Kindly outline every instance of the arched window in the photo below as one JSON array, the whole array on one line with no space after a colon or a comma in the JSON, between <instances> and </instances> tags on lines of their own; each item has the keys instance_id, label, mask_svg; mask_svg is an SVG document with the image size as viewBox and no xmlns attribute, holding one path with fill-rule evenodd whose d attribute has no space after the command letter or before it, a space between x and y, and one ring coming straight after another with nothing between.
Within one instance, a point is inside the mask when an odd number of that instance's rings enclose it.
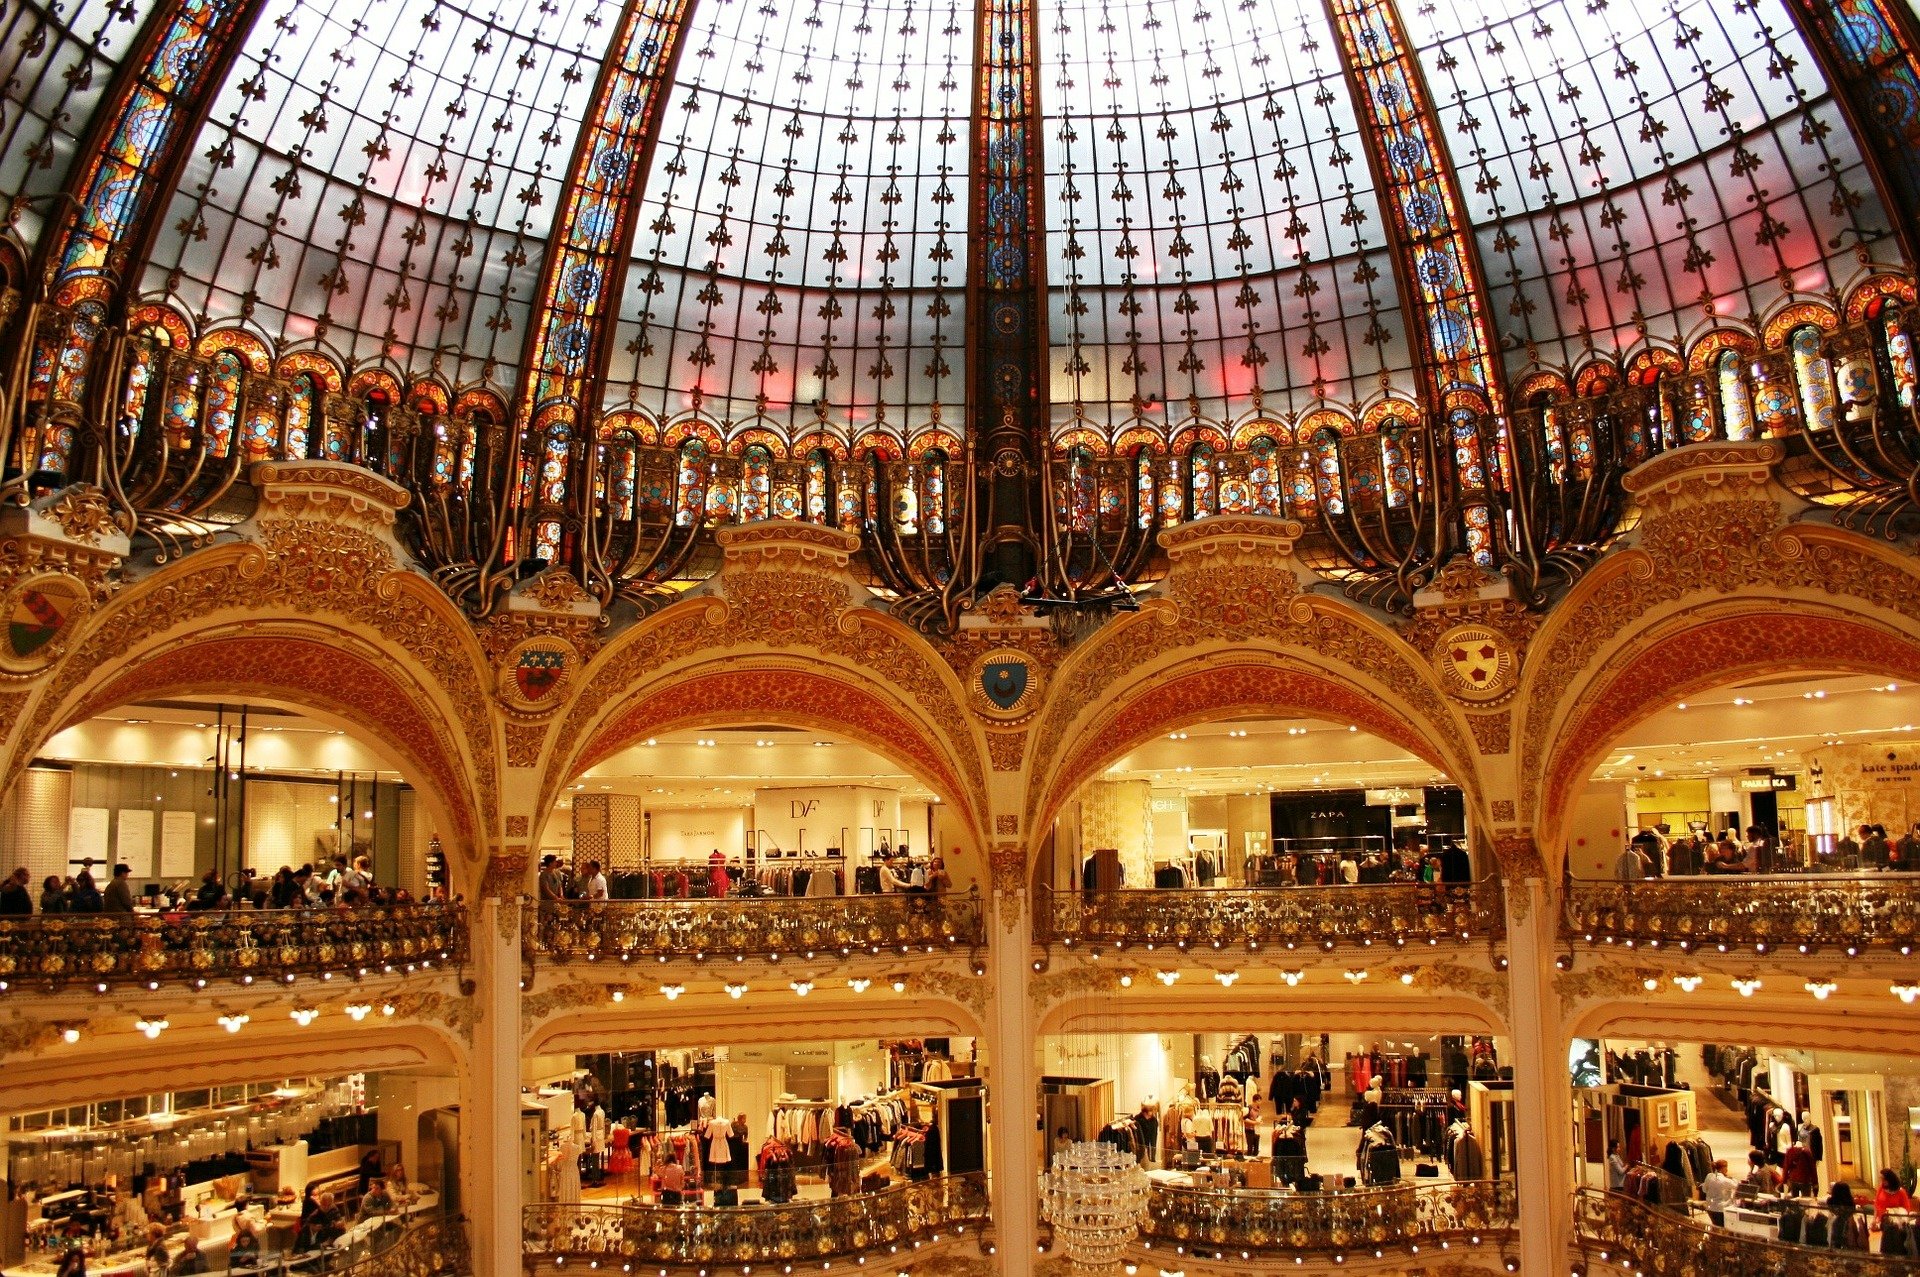
<instances>
[{"instance_id":1,"label":"arched window","mask_svg":"<svg viewBox=\"0 0 1920 1277\"><path fill-rule=\"evenodd\" d=\"M1274 440L1263 435L1253 440L1249 450L1250 462L1248 474L1254 514L1274 516L1281 514L1278 475L1278 448Z\"/></svg>"},{"instance_id":2,"label":"arched window","mask_svg":"<svg viewBox=\"0 0 1920 1277\"><path fill-rule=\"evenodd\" d=\"M944 535L947 527L946 453L939 449L930 449L922 459L920 482L922 517L927 531L934 535Z\"/></svg>"},{"instance_id":3,"label":"arched window","mask_svg":"<svg viewBox=\"0 0 1920 1277\"><path fill-rule=\"evenodd\" d=\"M1212 447L1204 442L1193 445L1189 455L1191 503L1191 517L1196 520L1218 514L1218 462Z\"/></svg>"},{"instance_id":4,"label":"arched window","mask_svg":"<svg viewBox=\"0 0 1920 1277\"><path fill-rule=\"evenodd\" d=\"M680 446L677 482L677 506L674 518L676 525L683 527L696 525L704 516L706 511L706 490L711 464L706 454L705 445L697 438L689 438Z\"/></svg>"},{"instance_id":5,"label":"arched window","mask_svg":"<svg viewBox=\"0 0 1920 1277\"><path fill-rule=\"evenodd\" d=\"M638 498L638 439L630 430L615 430L601 445L599 466L602 491L600 495L609 518L620 521L629 521L635 517Z\"/></svg>"},{"instance_id":6,"label":"arched window","mask_svg":"<svg viewBox=\"0 0 1920 1277\"><path fill-rule=\"evenodd\" d=\"M892 514L897 532L904 536L918 535L919 529L920 503L915 476L918 466L908 463L880 468L887 478L891 489Z\"/></svg>"},{"instance_id":7,"label":"arched window","mask_svg":"<svg viewBox=\"0 0 1920 1277\"><path fill-rule=\"evenodd\" d=\"M241 397L242 359L233 350L222 350L212 357L206 399L205 418L208 450L213 457L224 458L229 455L233 445Z\"/></svg>"},{"instance_id":8,"label":"arched window","mask_svg":"<svg viewBox=\"0 0 1920 1277\"><path fill-rule=\"evenodd\" d=\"M1730 440L1743 441L1752 439L1755 433L1752 412L1743 375L1742 358L1738 351L1730 348L1720 351L1714 365L1724 437Z\"/></svg>"},{"instance_id":9,"label":"arched window","mask_svg":"<svg viewBox=\"0 0 1920 1277\"><path fill-rule=\"evenodd\" d=\"M1153 527L1156 509L1156 487L1152 454L1149 449L1143 448L1137 452L1135 461L1136 489L1138 508L1136 519L1139 528L1146 529Z\"/></svg>"},{"instance_id":10,"label":"arched window","mask_svg":"<svg viewBox=\"0 0 1920 1277\"><path fill-rule=\"evenodd\" d=\"M131 428L135 428L144 420L156 369L157 358L155 342L144 335L136 335L129 341L123 402L123 421Z\"/></svg>"},{"instance_id":11,"label":"arched window","mask_svg":"<svg viewBox=\"0 0 1920 1277\"><path fill-rule=\"evenodd\" d=\"M1185 464L1181 457L1169 454L1164 461L1164 471L1160 483L1160 512L1162 525L1168 527L1176 526L1183 521L1187 500L1184 478Z\"/></svg>"},{"instance_id":12,"label":"arched window","mask_svg":"<svg viewBox=\"0 0 1920 1277\"><path fill-rule=\"evenodd\" d=\"M765 446L754 444L744 450L739 516L741 522L755 522L770 518L772 454Z\"/></svg>"},{"instance_id":13,"label":"arched window","mask_svg":"<svg viewBox=\"0 0 1920 1277\"><path fill-rule=\"evenodd\" d=\"M805 519L816 524L827 524L831 522L834 502L829 455L825 449L816 448L809 453L806 460L805 481Z\"/></svg>"},{"instance_id":14,"label":"arched window","mask_svg":"<svg viewBox=\"0 0 1920 1277\"><path fill-rule=\"evenodd\" d=\"M1341 478L1340 435L1328 426L1316 432L1311 442L1312 465L1318 504L1329 515L1343 515L1346 507Z\"/></svg>"},{"instance_id":15,"label":"arched window","mask_svg":"<svg viewBox=\"0 0 1920 1277\"><path fill-rule=\"evenodd\" d=\"M1287 505L1291 517L1304 522L1318 520L1320 512L1316 478L1314 449L1309 445L1299 447L1291 452L1292 468L1287 480Z\"/></svg>"},{"instance_id":16,"label":"arched window","mask_svg":"<svg viewBox=\"0 0 1920 1277\"><path fill-rule=\"evenodd\" d=\"M1561 412L1552 395L1544 391L1534 396L1533 407L1539 415L1542 442L1551 481L1556 485L1565 484L1568 472L1568 452Z\"/></svg>"},{"instance_id":17,"label":"arched window","mask_svg":"<svg viewBox=\"0 0 1920 1277\"><path fill-rule=\"evenodd\" d=\"M1877 352L1883 360L1890 379L1893 395L1900 407L1911 410L1915 405L1917 388L1920 384L1912 338L1900 307L1889 304L1883 310L1876 325Z\"/></svg>"},{"instance_id":18,"label":"arched window","mask_svg":"<svg viewBox=\"0 0 1920 1277\"><path fill-rule=\"evenodd\" d=\"M835 511L838 523L842 530L858 533L863 528L861 468L857 464L842 463L833 468L836 485Z\"/></svg>"},{"instance_id":19,"label":"arched window","mask_svg":"<svg viewBox=\"0 0 1920 1277\"><path fill-rule=\"evenodd\" d=\"M177 361L168 380L164 427L169 449L182 452L192 446L198 435L201 407L201 394L204 377L201 364L196 360Z\"/></svg>"},{"instance_id":20,"label":"arched window","mask_svg":"<svg viewBox=\"0 0 1920 1277\"><path fill-rule=\"evenodd\" d=\"M320 402L320 395L311 374L303 372L295 375L290 382L285 413L285 439L287 456L291 459L303 459L308 455L312 434L312 424Z\"/></svg>"},{"instance_id":21,"label":"arched window","mask_svg":"<svg viewBox=\"0 0 1920 1277\"><path fill-rule=\"evenodd\" d=\"M484 412L472 412L462 418L457 429L459 447L455 473L455 485L462 496L471 496L473 476L477 462L477 454L482 428L491 426L493 422L491 415Z\"/></svg>"},{"instance_id":22,"label":"arched window","mask_svg":"<svg viewBox=\"0 0 1920 1277\"><path fill-rule=\"evenodd\" d=\"M1462 406L1453 409L1448 415L1451 444L1458 482L1464 487L1483 490L1487 485L1487 473L1481 441L1479 417L1472 409Z\"/></svg>"}]
</instances>

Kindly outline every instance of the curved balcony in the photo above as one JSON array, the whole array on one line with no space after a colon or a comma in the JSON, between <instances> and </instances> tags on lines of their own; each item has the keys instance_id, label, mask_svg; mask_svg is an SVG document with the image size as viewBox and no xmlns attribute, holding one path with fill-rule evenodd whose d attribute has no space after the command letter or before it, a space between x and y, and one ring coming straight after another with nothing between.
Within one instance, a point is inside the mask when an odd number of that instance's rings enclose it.
<instances>
[{"instance_id":1,"label":"curved balcony","mask_svg":"<svg viewBox=\"0 0 1920 1277\"><path fill-rule=\"evenodd\" d=\"M973 890L953 893L791 897L667 898L543 904L526 916L527 945L558 962L620 960L642 957L813 957L817 955L977 949L985 943L980 895Z\"/></svg>"},{"instance_id":2,"label":"curved balcony","mask_svg":"<svg viewBox=\"0 0 1920 1277\"><path fill-rule=\"evenodd\" d=\"M1920 874L1874 873L1839 875L1750 875L1613 882L1572 881L1566 891L1563 921L1569 937L1592 942L1726 952L1735 949L1812 953L1825 947L1854 955L1878 949L1909 955L1920 940Z\"/></svg>"},{"instance_id":3,"label":"curved balcony","mask_svg":"<svg viewBox=\"0 0 1920 1277\"><path fill-rule=\"evenodd\" d=\"M528 1262L613 1261L668 1265L759 1264L826 1260L915 1243L986 1222L990 1209L985 1175L965 1175L899 1185L874 1193L824 1200L732 1207L625 1206L608 1204L554 1203L526 1206L523 1211L523 1251Z\"/></svg>"},{"instance_id":4,"label":"curved balcony","mask_svg":"<svg viewBox=\"0 0 1920 1277\"><path fill-rule=\"evenodd\" d=\"M117 986L181 983L198 989L222 980L245 984L300 975L337 974L371 976L464 962L467 952L467 918L460 905L420 904L345 909L327 908L272 910L234 909L162 914L80 914L0 917L0 991L92 984L99 992Z\"/></svg>"},{"instance_id":5,"label":"curved balcony","mask_svg":"<svg viewBox=\"0 0 1920 1277\"><path fill-rule=\"evenodd\" d=\"M1664 1273L1709 1273L1727 1277L1888 1277L1915 1272L1915 1261L1863 1252L1788 1244L1712 1226L1625 1195L1593 1189L1579 1189L1575 1201L1575 1230L1578 1247L1616 1267L1632 1267Z\"/></svg>"},{"instance_id":6,"label":"curved balcony","mask_svg":"<svg viewBox=\"0 0 1920 1277\"><path fill-rule=\"evenodd\" d=\"M473 1277L474 1271L464 1220L458 1216L437 1218L413 1225L394 1243L332 1271L339 1277Z\"/></svg>"},{"instance_id":7,"label":"curved balcony","mask_svg":"<svg viewBox=\"0 0 1920 1277\"><path fill-rule=\"evenodd\" d=\"M1121 948L1136 944L1151 948L1333 949L1391 944L1457 945L1494 942L1504 938L1506 926L1501 890L1493 879L1469 884L1386 884L1240 889L1121 889L1102 892L1047 888L1036 912L1036 939L1039 943Z\"/></svg>"},{"instance_id":8,"label":"curved balcony","mask_svg":"<svg viewBox=\"0 0 1920 1277\"><path fill-rule=\"evenodd\" d=\"M1219 1190L1153 1185L1142 1237L1157 1245L1173 1244L1190 1253L1334 1254L1383 1252L1389 1249L1457 1241L1466 1244L1504 1241L1512 1235L1518 1219L1516 1191L1510 1179L1427 1185L1405 1183L1389 1187L1298 1195L1263 1189Z\"/></svg>"}]
</instances>

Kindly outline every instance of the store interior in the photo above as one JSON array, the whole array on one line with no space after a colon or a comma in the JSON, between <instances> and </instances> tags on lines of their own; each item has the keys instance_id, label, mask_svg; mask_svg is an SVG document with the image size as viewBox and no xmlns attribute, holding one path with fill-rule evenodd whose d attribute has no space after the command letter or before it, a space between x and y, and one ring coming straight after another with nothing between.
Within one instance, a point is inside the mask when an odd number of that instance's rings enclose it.
<instances>
[{"instance_id":1,"label":"store interior","mask_svg":"<svg viewBox=\"0 0 1920 1277\"><path fill-rule=\"evenodd\" d=\"M529 1134L528 1200L639 1205L750 1206L836 1198L986 1169L986 1111L976 1039L956 1037L633 1050L581 1056L532 1057L523 1062L523 1118Z\"/></svg>"},{"instance_id":2,"label":"store interior","mask_svg":"<svg viewBox=\"0 0 1920 1277\"><path fill-rule=\"evenodd\" d=\"M1464 882L1475 876L1468 844L1467 814L1459 789L1432 765L1354 724L1307 718L1244 718L1197 725L1170 732L1127 753L1082 787L1056 817L1049 880L1058 889L1267 887L1417 880L1426 868L1422 849L1434 855L1433 877Z\"/></svg>"},{"instance_id":3,"label":"store interior","mask_svg":"<svg viewBox=\"0 0 1920 1277\"><path fill-rule=\"evenodd\" d=\"M1751 869L1775 872L1844 872L1883 865L1858 854L1859 825L1879 825L1894 844L1920 820L1920 687L1857 674L1756 681L1713 689L1662 709L1613 742L1571 811L1567 843L1572 875L1588 879L1615 879L1622 846L1638 832L1664 825L1669 841L1693 834L1709 846L1728 830L1738 846L1756 824L1770 841L1764 865L1756 856ZM1682 855L1654 866L1663 872L1682 875L1707 871L1700 855Z\"/></svg>"},{"instance_id":4,"label":"store interior","mask_svg":"<svg viewBox=\"0 0 1920 1277\"><path fill-rule=\"evenodd\" d=\"M5 1167L11 1196L0 1222L0 1270L7 1277L43 1277L76 1242L86 1243L90 1273L148 1272L158 1243L175 1272L197 1251L209 1271L255 1271L298 1257L307 1267L340 1267L378 1252L418 1219L458 1208L459 1113L456 1077L424 1069L325 1077L296 1077L133 1095L5 1115Z\"/></svg>"},{"instance_id":5,"label":"store interior","mask_svg":"<svg viewBox=\"0 0 1920 1277\"><path fill-rule=\"evenodd\" d=\"M1885 1242L1879 1195L1883 1173L1891 1171L1905 1192L1915 1188L1915 1151L1920 1142L1920 1058L1847 1051L1620 1039L1575 1039L1568 1054L1575 1092L1576 1157L1581 1182L1593 1189L1612 1187L1667 1207L1704 1217L1708 1204L1703 1184L1718 1160L1738 1184L1738 1208L1723 1213L1722 1225L1748 1235L1805 1242L1804 1219L1830 1213L1836 1185L1845 1185L1847 1198L1875 1217L1866 1227L1871 1249L1882 1250ZM1920 1258L1904 1232L1896 1232L1902 1254Z\"/></svg>"},{"instance_id":6,"label":"store interior","mask_svg":"<svg viewBox=\"0 0 1920 1277\"><path fill-rule=\"evenodd\" d=\"M1049 1153L1077 1140L1101 1140L1136 1154L1155 1182L1167 1188L1311 1192L1496 1178L1513 1173L1513 1075L1503 1039L1489 1035L1451 1034L1400 1036L1275 1031L1232 1033L1098 1033L1054 1035L1042 1039L1041 1134Z\"/></svg>"}]
</instances>

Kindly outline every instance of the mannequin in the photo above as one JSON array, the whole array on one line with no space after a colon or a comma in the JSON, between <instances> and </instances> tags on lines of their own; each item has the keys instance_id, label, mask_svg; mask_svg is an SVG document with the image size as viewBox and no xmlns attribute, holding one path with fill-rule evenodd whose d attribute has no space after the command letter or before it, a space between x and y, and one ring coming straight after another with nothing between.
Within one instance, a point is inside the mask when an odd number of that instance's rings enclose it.
<instances>
[{"instance_id":1,"label":"mannequin","mask_svg":"<svg viewBox=\"0 0 1920 1277\"><path fill-rule=\"evenodd\" d=\"M1195 1085L1199 1098L1210 1101L1217 1095L1219 1087L1219 1075L1210 1055L1202 1053L1196 1074Z\"/></svg>"},{"instance_id":2,"label":"mannequin","mask_svg":"<svg viewBox=\"0 0 1920 1277\"><path fill-rule=\"evenodd\" d=\"M582 1199L579 1159L584 1146L586 1127L585 1115L576 1111L561 1132L557 1141L549 1180L552 1200L559 1203L574 1203Z\"/></svg>"}]
</instances>

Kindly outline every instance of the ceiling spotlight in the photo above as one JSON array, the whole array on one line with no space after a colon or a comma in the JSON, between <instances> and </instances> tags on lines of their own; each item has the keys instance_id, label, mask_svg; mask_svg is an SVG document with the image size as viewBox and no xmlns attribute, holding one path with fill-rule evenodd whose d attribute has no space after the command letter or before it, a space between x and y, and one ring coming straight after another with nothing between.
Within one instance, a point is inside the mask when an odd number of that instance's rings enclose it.
<instances>
[{"instance_id":1,"label":"ceiling spotlight","mask_svg":"<svg viewBox=\"0 0 1920 1277\"><path fill-rule=\"evenodd\" d=\"M360 1003L349 1003L343 1008L346 1014L356 1022L363 1021L372 1009L370 1004Z\"/></svg>"},{"instance_id":2,"label":"ceiling spotlight","mask_svg":"<svg viewBox=\"0 0 1920 1277\"><path fill-rule=\"evenodd\" d=\"M1238 980L1240 973L1236 970L1215 972L1214 978L1225 987L1230 987Z\"/></svg>"},{"instance_id":3,"label":"ceiling spotlight","mask_svg":"<svg viewBox=\"0 0 1920 1277\"><path fill-rule=\"evenodd\" d=\"M311 1024L319 1016L319 1011L315 1008L302 1006L290 1010L290 1017L303 1027Z\"/></svg>"},{"instance_id":4,"label":"ceiling spotlight","mask_svg":"<svg viewBox=\"0 0 1920 1277\"><path fill-rule=\"evenodd\" d=\"M1691 993L1702 983L1703 977L1696 975L1673 976L1673 983L1684 991Z\"/></svg>"},{"instance_id":5,"label":"ceiling spotlight","mask_svg":"<svg viewBox=\"0 0 1920 1277\"><path fill-rule=\"evenodd\" d=\"M1158 970L1155 977L1160 980L1164 986L1171 987L1179 978L1180 974L1178 970Z\"/></svg>"},{"instance_id":6,"label":"ceiling spotlight","mask_svg":"<svg viewBox=\"0 0 1920 1277\"><path fill-rule=\"evenodd\" d=\"M1910 984L1893 984L1889 990L1905 1004L1912 1005L1920 996L1920 985Z\"/></svg>"},{"instance_id":7,"label":"ceiling spotlight","mask_svg":"<svg viewBox=\"0 0 1920 1277\"><path fill-rule=\"evenodd\" d=\"M1124 972L1119 975L1118 980L1120 987L1125 988L1130 988L1133 983L1133 974ZM1911 1003L1912 998L1905 999Z\"/></svg>"},{"instance_id":8,"label":"ceiling spotlight","mask_svg":"<svg viewBox=\"0 0 1920 1277\"><path fill-rule=\"evenodd\" d=\"M1656 977L1649 977L1642 980L1643 987L1646 991L1651 992L1657 991L1660 986L1660 980Z\"/></svg>"},{"instance_id":9,"label":"ceiling spotlight","mask_svg":"<svg viewBox=\"0 0 1920 1277\"><path fill-rule=\"evenodd\" d=\"M1400 976L1400 980L1403 985L1410 986L1414 984L1416 977L1414 971L1405 971Z\"/></svg>"},{"instance_id":10,"label":"ceiling spotlight","mask_svg":"<svg viewBox=\"0 0 1920 1277\"><path fill-rule=\"evenodd\" d=\"M906 991L908 982L906 976L902 975L894 975L890 980L891 987L898 995Z\"/></svg>"},{"instance_id":11,"label":"ceiling spotlight","mask_svg":"<svg viewBox=\"0 0 1920 1277\"><path fill-rule=\"evenodd\" d=\"M1352 968L1343 972L1345 978L1351 983L1357 985L1368 978L1369 970L1361 968Z\"/></svg>"},{"instance_id":12,"label":"ceiling spotlight","mask_svg":"<svg viewBox=\"0 0 1920 1277\"><path fill-rule=\"evenodd\" d=\"M60 1035L63 1041L68 1044L73 1044L78 1042L81 1036L81 1029L75 1025L68 1025L61 1028ZM1913 1001L1909 996L1906 1001Z\"/></svg>"},{"instance_id":13,"label":"ceiling spotlight","mask_svg":"<svg viewBox=\"0 0 1920 1277\"><path fill-rule=\"evenodd\" d=\"M745 982L729 982L724 985L724 989L730 998L737 1000L743 997L750 987Z\"/></svg>"},{"instance_id":14,"label":"ceiling spotlight","mask_svg":"<svg viewBox=\"0 0 1920 1277\"><path fill-rule=\"evenodd\" d=\"M798 997L806 997L813 991L814 985L810 979L801 979L790 982L789 987Z\"/></svg>"},{"instance_id":15,"label":"ceiling spotlight","mask_svg":"<svg viewBox=\"0 0 1920 1277\"><path fill-rule=\"evenodd\" d=\"M659 986L659 992L670 1001L675 1000L685 992L685 985L677 983L668 983Z\"/></svg>"},{"instance_id":16,"label":"ceiling spotlight","mask_svg":"<svg viewBox=\"0 0 1920 1277\"><path fill-rule=\"evenodd\" d=\"M610 991L610 996L612 1001L616 1003L623 1002L625 997L625 990L617 988Z\"/></svg>"},{"instance_id":17,"label":"ceiling spotlight","mask_svg":"<svg viewBox=\"0 0 1920 1277\"><path fill-rule=\"evenodd\" d=\"M1803 987L1818 1000L1826 1000L1830 994L1838 988L1837 983L1830 980L1808 980Z\"/></svg>"},{"instance_id":18,"label":"ceiling spotlight","mask_svg":"<svg viewBox=\"0 0 1920 1277\"><path fill-rule=\"evenodd\" d=\"M1762 987L1762 981L1757 978L1748 979L1732 978L1731 985L1744 997L1751 997L1755 991Z\"/></svg>"},{"instance_id":19,"label":"ceiling spotlight","mask_svg":"<svg viewBox=\"0 0 1920 1277\"><path fill-rule=\"evenodd\" d=\"M135 1028L150 1040L155 1039L169 1026L169 1021L164 1018L154 1018L152 1019L142 1019L136 1022Z\"/></svg>"},{"instance_id":20,"label":"ceiling spotlight","mask_svg":"<svg viewBox=\"0 0 1920 1277\"><path fill-rule=\"evenodd\" d=\"M1293 969L1280 971L1281 977L1289 987L1297 987L1303 979L1305 974L1304 970Z\"/></svg>"},{"instance_id":21,"label":"ceiling spotlight","mask_svg":"<svg viewBox=\"0 0 1920 1277\"><path fill-rule=\"evenodd\" d=\"M395 1004L391 1002L384 1002L381 1007L381 1012L384 1017L393 1017L397 1012L397 1008Z\"/></svg>"},{"instance_id":22,"label":"ceiling spotlight","mask_svg":"<svg viewBox=\"0 0 1920 1277\"><path fill-rule=\"evenodd\" d=\"M856 993L863 993L871 986L871 980L866 978L852 978L847 981L849 987Z\"/></svg>"},{"instance_id":23,"label":"ceiling spotlight","mask_svg":"<svg viewBox=\"0 0 1920 1277\"><path fill-rule=\"evenodd\" d=\"M238 1032L251 1018L245 1013L229 1013L217 1016L217 1022L225 1028L230 1034Z\"/></svg>"}]
</instances>

